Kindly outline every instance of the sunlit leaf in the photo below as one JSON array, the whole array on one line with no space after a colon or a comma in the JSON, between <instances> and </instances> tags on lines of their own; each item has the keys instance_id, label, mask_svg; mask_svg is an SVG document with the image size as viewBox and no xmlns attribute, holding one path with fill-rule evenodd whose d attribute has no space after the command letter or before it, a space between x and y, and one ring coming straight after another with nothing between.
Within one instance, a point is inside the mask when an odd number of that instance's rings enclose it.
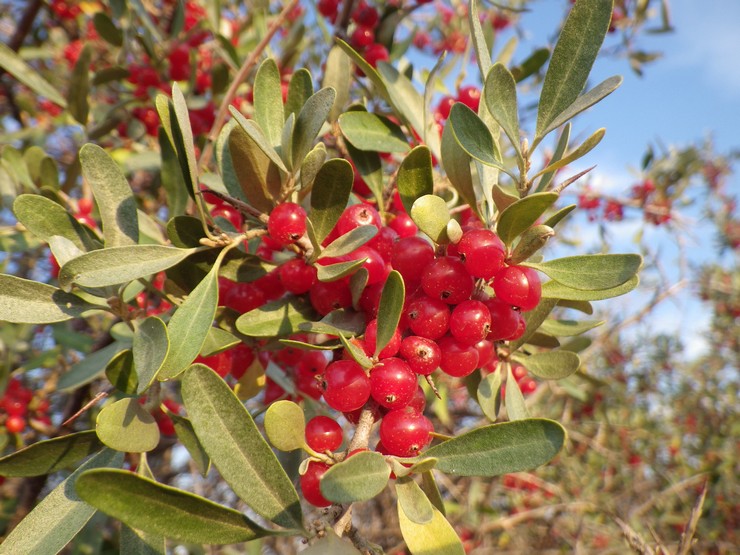
<instances>
[{"instance_id":1,"label":"sunlit leaf","mask_svg":"<svg viewBox=\"0 0 740 555\"><path fill-rule=\"evenodd\" d=\"M508 206L500 215L498 220L496 229L497 233L501 239L506 245L510 245L514 240L517 237L538 220L542 215L560 196L556 193L549 192L547 193L538 193L532 194Z\"/></svg>"},{"instance_id":2,"label":"sunlit leaf","mask_svg":"<svg viewBox=\"0 0 740 555\"><path fill-rule=\"evenodd\" d=\"M388 345L397 329L404 306L405 296L405 288L404 281L400 273L393 269L389 274L383 288L378 308L375 356L378 356L381 351Z\"/></svg>"},{"instance_id":3,"label":"sunlit leaf","mask_svg":"<svg viewBox=\"0 0 740 555\"><path fill-rule=\"evenodd\" d=\"M562 258L540 263L529 263L525 264L544 273L557 282L571 288L589 291L597 291L610 289L620 286L636 276L642 264L642 256L635 254L596 254L594 255L581 255Z\"/></svg>"},{"instance_id":4,"label":"sunlit leaf","mask_svg":"<svg viewBox=\"0 0 740 555\"><path fill-rule=\"evenodd\" d=\"M431 153L427 147L422 145L414 148L404 159L399 168L396 180L399 194L403 205L407 213L410 213L412 206L417 199L425 195L431 195L433 192L433 187L434 183L433 178Z\"/></svg>"},{"instance_id":5,"label":"sunlit leaf","mask_svg":"<svg viewBox=\"0 0 740 555\"><path fill-rule=\"evenodd\" d=\"M514 359L523 365L534 375L542 379L557 380L567 377L577 371L580 365L580 359L574 352L562 350L538 353L527 356L517 354L513 355Z\"/></svg>"},{"instance_id":6,"label":"sunlit leaf","mask_svg":"<svg viewBox=\"0 0 740 555\"><path fill-rule=\"evenodd\" d=\"M298 404L288 400L282 400L271 403L265 414L264 423L266 436L274 447L282 451L290 451L302 448L305 443L305 418L303 410Z\"/></svg>"},{"instance_id":7,"label":"sunlit leaf","mask_svg":"<svg viewBox=\"0 0 740 555\"><path fill-rule=\"evenodd\" d=\"M0 274L0 321L15 323L39 323L37 324L60 322L79 317L85 312L97 307L72 294L63 291L50 285L5 274Z\"/></svg>"},{"instance_id":8,"label":"sunlit leaf","mask_svg":"<svg viewBox=\"0 0 740 555\"><path fill-rule=\"evenodd\" d=\"M140 404L136 398L124 398L104 406L98 415L96 423L96 432L101 442L115 450L123 452L140 453L153 450L159 442L160 436L159 429L152 415Z\"/></svg>"},{"instance_id":9,"label":"sunlit leaf","mask_svg":"<svg viewBox=\"0 0 740 555\"><path fill-rule=\"evenodd\" d=\"M390 469L382 454L370 451L363 451L353 455L342 462L331 466L322 477L320 482L321 492L325 498L337 503L351 503L371 499L380 493L386 486L390 473Z\"/></svg>"},{"instance_id":10,"label":"sunlit leaf","mask_svg":"<svg viewBox=\"0 0 740 555\"><path fill-rule=\"evenodd\" d=\"M356 110L347 112L339 116L338 122L343 134L355 148L365 151L404 153L409 150L408 140L398 125L386 118L369 112Z\"/></svg>"},{"instance_id":11,"label":"sunlit leaf","mask_svg":"<svg viewBox=\"0 0 740 555\"><path fill-rule=\"evenodd\" d=\"M11 477L18 477L39 476L51 473L68 467L99 450L102 446L94 430L89 430L38 442L0 458L0 476Z\"/></svg>"}]
</instances>

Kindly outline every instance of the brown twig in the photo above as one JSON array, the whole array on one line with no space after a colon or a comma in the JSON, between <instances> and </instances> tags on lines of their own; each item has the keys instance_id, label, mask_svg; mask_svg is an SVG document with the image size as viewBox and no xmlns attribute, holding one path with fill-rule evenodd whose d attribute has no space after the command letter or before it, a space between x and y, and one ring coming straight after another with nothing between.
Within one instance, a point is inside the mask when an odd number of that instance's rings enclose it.
<instances>
[{"instance_id":1,"label":"brown twig","mask_svg":"<svg viewBox=\"0 0 740 555\"><path fill-rule=\"evenodd\" d=\"M701 492L694 505L690 514L689 521L683 533L682 532L680 543L676 555L687 555L691 549L697 525L702 513L703 506L708 490L708 480L705 480Z\"/></svg>"}]
</instances>

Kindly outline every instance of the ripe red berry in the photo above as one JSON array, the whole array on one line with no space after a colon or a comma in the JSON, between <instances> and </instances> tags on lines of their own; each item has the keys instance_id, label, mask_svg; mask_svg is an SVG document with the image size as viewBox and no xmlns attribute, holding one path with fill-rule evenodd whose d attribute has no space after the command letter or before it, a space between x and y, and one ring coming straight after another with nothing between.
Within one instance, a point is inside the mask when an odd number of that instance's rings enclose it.
<instances>
[{"instance_id":1,"label":"ripe red berry","mask_svg":"<svg viewBox=\"0 0 740 555\"><path fill-rule=\"evenodd\" d=\"M417 226L408 214L402 212L395 215L395 217L390 221L388 225L397 232L399 237L413 237L417 234L418 230Z\"/></svg>"},{"instance_id":2,"label":"ripe red berry","mask_svg":"<svg viewBox=\"0 0 740 555\"><path fill-rule=\"evenodd\" d=\"M368 356L374 356L376 347L377 335L377 319L373 319L367 324L365 332L363 348L365 349ZM396 329L388 344L383 348L379 354L379 358L382 359L395 356L399 349L401 344L401 336L400 331Z\"/></svg>"},{"instance_id":3,"label":"ripe red berry","mask_svg":"<svg viewBox=\"0 0 740 555\"><path fill-rule=\"evenodd\" d=\"M280 280L287 291L294 294L302 294L308 292L316 282L317 278L317 272L314 266L306 264L304 260L300 258L295 258L284 263L278 268L278 273Z\"/></svg>"},{"instance_id":4,"label":"ripe red berry","mask_svg":"<svg viewBox=\"0 0 740 555\"><path fill-rule=\"evenodd\" d=\"M380 215L376 209L369 205L364 203L359 203L347 207L342 213L336 224L336 228L340 236L345 234L354 229L363 225L372 225L379 229L382 227L382 221Z\"/></svg>"},{"instance_id":5,"label":"ripe red berry","mask_svg":"<svg viewBox=\"0 0 740 555\"><path fill-rule=\"evenodd\" d=\"M388 51L384 45L376 43L367 47L367 48L364 54L364 59L373 67L377 67L378 62L383 61L387 61L390 59Z\"/></svg>"},{"instance_id":6,"label":"ripe red berry","mask_svg":"<svg viewBox=\"0 0 740 555\"><path fill-rule=\"evenodd\" d=\"M426 397L424 391L420 385L417 385L416 391L412 399L406 407L420 414L424 411L426 404Z\"/></svg>"},{"instance_id":7,"label":"ripe red berry","mask_svg":"<svg viewBox=\"0 0 740 555\"><path fill-rule=\"evenodd\" d=\"M370 6L363 0L359 4L355 9L352 15L352 20L359 25L370 27L375 27L379 21L379 12L372 6Z\"/></svg>"},{"instance_id":8,"label":"ripe red berry","mask_svg":"<svg viewBox=\"0 0 740 555\"><path fill-rule=\"evenodd\" d=\"M319 507L325 507L331 505L331 502L326 499L322 494L320 488L320 480L323 475L329 468L327 464L317 461L310 461L304 474L300 478L300 485L304 498L313 505Z\"/></svg>"},{"instance_id":9,"label":"ripe red berry","mask_svg":"<svg viewBox=\"0 0 740 555\"><path fill-rule=\"evenodd\" d=\"M338 13L339 0L319 0L317 4L317 8L320 14L329 19L333 22L336 17Z\"/></svg>"},{"instance_id":10,"label":"ripe red berry","mask_svg":"<svg viewBox=\"0 0 740 555\"><path fill-rule=\"evenodd\" d=\"M366 259L362 265L368 272L368 279L367 283L370 285L382 282L387 278L390 269L381 255L374 249L364 244L348 255L346 260L355 260Z\"/></svg>"},{"instance_id":11,"label":"ripe red berry","mask_svg":"<svg viewBox=\"0 0 740 555\"><path fill-rule=\"evenodd\" d=\"M433 340L440 338L448 331L449 327L450 310L447 304L440 300L423 295L410 301L405 312L405 318L408 326L414 334Z\"/></svg>"},{"instance_id":12,"label":"ripe red berry","mask_svg":"<svg viewBox=\"0 0 740 555\"><path fill-rule=\"evenodd\" d=\"M448 118L452 107L456 101L453 97L448 95L443 97L438 104L435 112L435 116L440 118L442 121Z\"/></svg>"},{"instance_id":13,"label":"ripe red berry","mask_svg":"<svg viewBox=\"0 0 740 555\"><path fill-rule=\"evenodd\" d=\"M390 263L393 248L399 237L399 233L391 227L382 226L376 236L365 245L378 252L386 263Z\"/></svg>"},{"instance_id":14,"label":"ripe red berry","mask_svg":"<svg viewBox=\"0 0 740 555\"><path fill-rule=\"evenodd\" d=\"M407 362L412 370L418 374L428 376L438 368L441 360L441 351L437 343L429 339L419 336L412 335L407 337L402 341L400 349L400 354Z\"/></svg>"},{"instance_id":15,"label":"ripe red berry","mask_svg":"<svg viewBox=\"0 0 740 555\"><path fill-rule=\"evenodd\" d=\"M491 314L483 302L476 300L466 300L457 305L452 311L450 318L450 332L456 340L466 345L472 345L486 338L490 330L491 324Z\"/></svg>"},{"instance_id":16,"label":"ripe red berry","mask_svg":"<svg viewBox=\"0 0 740 555\"><path fill-rule=\"evenodd\" d=\"M349 412L359 409L366 403L370 396L371 388L370 380L361 366L353 360L341 360L329 364L324 371L323 378L324 399L329 406L341 412Z\"/></svg>"},{"instance_id":17,"label":"ripe red berry","mask_svg":"<svg viewBox=\"0 0 740 555\"><path fill-rule=\"evenodd\" d=\"M486 229L473 229L465 232L457 245L458 256L463 260L466 270L475 277L491 280L503 267L506 254L506 249L504 244L494 232Z\"/></svg>"},{"instance_id":18,"label":"ripe red berry","mask_svg":"<svg viewBox=\"0 0 740 555\"><path fill-rule=\"evenodd\" d=\"M321 315L325 315L332 311L337 309L350 307L352 304L352 297L347 280L343 279L332 282L323 282L317 281L311 288L309 292L309 298L312 305Z\"/></svg>"},{"instance_id":19,"label":"ripe red berry","mask_svg":"<svg viewBox=\"0 0 740 555\"><path fill-rule=\"evenodd\" d=\"M371 388L371 395L378 404L389 409L399 409L409 404L415 395L418 384L417 377L406 362L399 358L391 357L382 360L372 368L370 376Z\"/></svg>"},{"instance_id":20,"label":"ripe red berry","mask_svg":"<svg viewBox=\"0 0 740 555\"><path fill-rule=\"evenodd\" d=\"M358 25L350 36L350 44L357 50L362 50L375 42L375 34L373 28L360 25Z\"/></svg>"},{"instance_id":21,"label":"ripe red berry","mask_svg":"<svg viewBox=\"0 0 740 555\"><path fill-rule=\"evenodd\" d=\"M455 377L463 377L468 375L474 371L478 366L478 361L479 357L477 349L472 345L465 345L457 341L453 337L447 336L438 341L441 352L441 357L440 368L449 375Z\"/></svg>"},{"instance_id":22,"label":"ripe red berry","mask_svg":"<svg viewBox=\"0 0 740 555\"><path fill-rule=\"evenodd\" d=\"M382 419L379 432L381 441L385 449L389 454L402 457L414 457L431 442L431 432L433 432L433 426L430 420L418 412L408 408L389 411Z\"/></svg>"},{"instance_id":23,"label":"ripe red berry","mask_svg":"<svg viewBox=\"0 0 740 555\"><path fill-rule=\"evenodd\" d=\"M240 283L232 285L223 295L223 305L233 309L240 313L245 313L257 308L265 304L266 300L264 292L253 283Z\"/></svg>"},{"instance_id":24,"label":"ripe red berry","mask_svg":"<svg viewBox=\"0 0 740 555\"><path fill-rule=\"evenodd\" d=\"M437 258L425 267L422 276L421 284L425 293L430 297L441 300L448 304L457 304L470 298L474 285L473 277L466 271L464 264L458 259L449 257Z\"/></svg>"},{"instance_id":25,"label":"ripe red berry","mask_svg":"<svg viewBox=\"0 0 740 555\"><path fill-rule=\"evenodd\" d=\"M493 287L497 298L519 308L525 312L536 308L541 298L541 282L537 273L534 269L522 266L513 265L504 268L494 276Z\"/></svg>"},{"instance_id":26,"label":"ripe red berry","mask_svg":"<svg viewBox=\"0 0 740 555\"><path fill-rule=\"evenodd\" d=\"M9 416L5 423L6 428L8 432L13 434L20 433L25 429L26 423L24 418L20 416Z\"/></svg>"},{"instance_id":27,"label":"ripe red berry","mask_svg":"<svg viewBox=\"0 0 740 555\"><path fill-rule=\"evenodd\" d=\"M488 340L495 341L508 339L517 331L519 323L520 313L514 309L511 305L498 298L491 298L484 301L491 315L491 328L488 336Z\"/></svg>"},{"instance_id":28,"label":"ripe red berry","mask_svg":"<svg viewBox=\"0 0 740 555\"><path fill-rule=\"evenodd\" d=\"M306 230L306 211L299 205L291 202L287 202L278 205L272 211L269 216L267 226L270 237L282 245L288 245L294 243L303 236Z\"/></svg>"},{"instance_id":29,"label":"ripe red berry","mask_svg":"<svg viewBox=\"0 0 740 555\"><path fill-rule=\"evenodd\" d=\"M341 446L343 439L343 431L340 425L333 419L323 415L319 415L311 419L306 423L305 432L305 436L306 442L311 449L320 453L327 451L334 452Z\"/></svg>"},{"instance_id":30,"label":"ripe red berry","mask_svg":"<svg viewBox=\"0 0 740 555\"><path fill-rule=\"evenodd\" d=\"M231 371L233 362L232 357L232 350L227 350L220 353L206 357L200 356L197 357L194 362L206 365L215 371L220 377L224 378Z\"/></svg>"},{"instance_id":31,"label":"ripe red berry","mask_svg":"<svg viewBox=\"0 0 740 555\"><path fill-rule=\"evenodd\" d=\"M404 279L405 283L409 285L421 283L423 269L427 267L434 259L434 250L431 244L422 238L417 236L405 237L396 242L391 253L391 264L393 268L399 272Z\"/></svg>"},{"instance_id":32,"label":"ripe red berry","mask_svg":"<svg viewBox=\"0 0 740 555\"><path fill-rule=\"evenodd\" d=\"M469 107L473 111L477 112L479 107L481 93L480 89L471 85L469 86L464 86L459 89L457 100Z\"/></svg>"}]
</instances>

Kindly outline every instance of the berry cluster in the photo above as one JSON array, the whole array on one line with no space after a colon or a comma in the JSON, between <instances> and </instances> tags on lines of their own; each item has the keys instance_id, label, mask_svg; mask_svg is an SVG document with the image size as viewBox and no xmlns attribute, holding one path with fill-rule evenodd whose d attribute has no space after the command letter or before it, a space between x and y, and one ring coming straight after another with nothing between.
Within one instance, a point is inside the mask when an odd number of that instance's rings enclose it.
<instances>
[{"instance_id":1,"label":"berry cluster","mask_svg":"<svg viewBox=\"0 0 740 555\"><path fill-rule=\"evenodd\" d=\"M48 415L49 403L45 398L34 396L33 391L23 386L20 380L16 378L11 378L3 395L0 399L0 420L4 425L7 432L14 434L23 433L30 421L35 421L42 425L48 426L52 423Z\"/></svg>"},{"instance_id":2,"label":"berry cluster","mask_svg":"<svg viewBox=\"0 0 740 555\"><path fill-rule=\"evenodd\" d=\"M369 64L375 67L379 61L389 61L389 53L387 47L377 41L376 34L381 18L377 8L368 4L365 0L360 0L354 8L351 15L352 27L349 38L350 43L363 57ZM336 23L340 10L340 0L319 0L317 6L318 12L332 23Z\"/></svg>"}]
</instances>

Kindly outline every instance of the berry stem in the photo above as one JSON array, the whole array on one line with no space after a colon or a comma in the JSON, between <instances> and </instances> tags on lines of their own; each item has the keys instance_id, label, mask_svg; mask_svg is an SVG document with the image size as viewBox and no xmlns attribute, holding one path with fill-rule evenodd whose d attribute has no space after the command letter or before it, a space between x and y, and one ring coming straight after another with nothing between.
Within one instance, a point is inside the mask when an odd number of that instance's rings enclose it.
<instances>
[{"instance_id":1,"label":"berry stem","mask_svg":"<svg viewBox=\"0 0 740 555\"><path fill-rule=\"evenodd\" d=\"M353 436L348 449L348 452L358 449L364 449L368 448L370 435L375 420L373 414L373 403L371 400L363 409L361 413Z\"/></svg>"}]
</instances>

